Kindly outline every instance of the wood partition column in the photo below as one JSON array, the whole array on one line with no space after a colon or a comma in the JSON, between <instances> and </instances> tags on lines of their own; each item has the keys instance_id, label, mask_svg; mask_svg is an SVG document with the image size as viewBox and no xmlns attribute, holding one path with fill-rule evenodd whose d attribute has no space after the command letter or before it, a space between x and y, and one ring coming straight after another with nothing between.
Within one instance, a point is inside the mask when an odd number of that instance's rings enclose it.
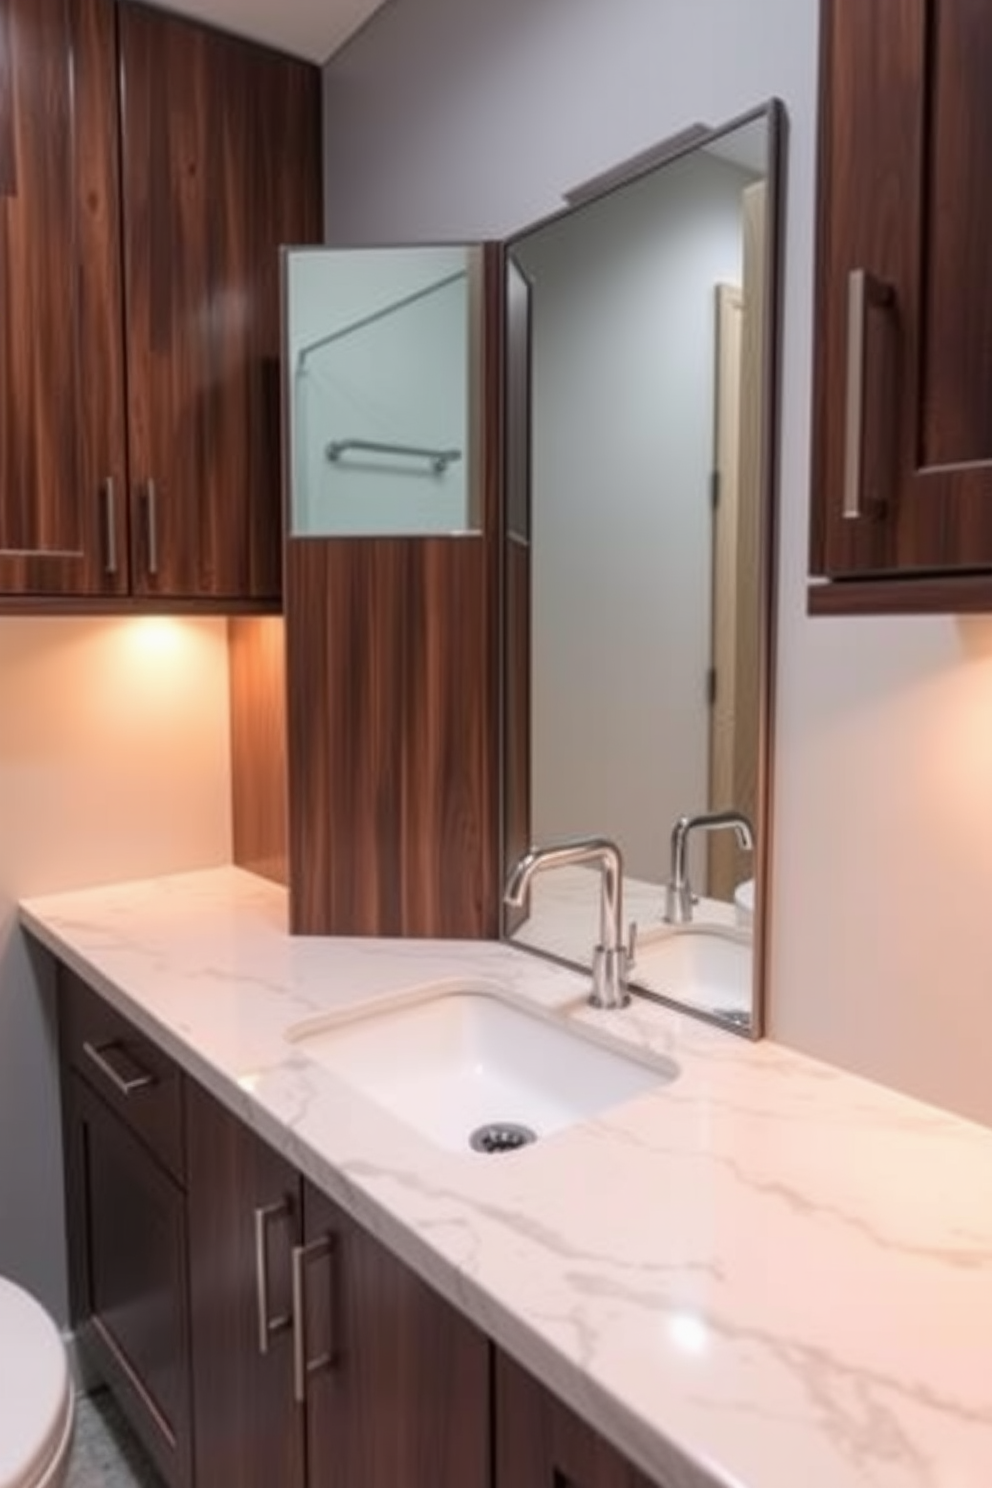
<instances>
[{"instance_id":1,"label":"wood partition column","mask_svg":"<svg viewBox=\"0 0 992 1488\"><path fill-rule=\"evenodd\" d=\"M239 866L283 884L288 882L288 861L286 787L286 730L284 624L281 616L231 618L227 624L230 686L233 860Z\"/></svg>"},{"instance_id":2,"label":"wood partition column","mask_svg":"<svg viewBox=\"0 0 992 1488\"><path fill-rule=\"evenodd\" d=\"M450 537L288 539L285 573L289 756L290 922L293 933L462 938L486 938L498 935L499 849L499 580L500 254L492 247L486 256L485 383L480 535Z\"/></svg>"}]
</instances>

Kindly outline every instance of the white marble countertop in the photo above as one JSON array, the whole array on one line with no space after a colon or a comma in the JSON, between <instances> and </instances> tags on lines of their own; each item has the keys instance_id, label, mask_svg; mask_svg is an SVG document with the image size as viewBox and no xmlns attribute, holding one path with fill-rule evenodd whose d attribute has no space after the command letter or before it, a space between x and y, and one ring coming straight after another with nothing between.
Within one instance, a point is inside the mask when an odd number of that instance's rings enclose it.
<instances>
[{"instance_id":1,"label":"white marble countertop","mask_svg":"<svg viewBox=\"0 0 992 1488\"><path fill-rule=\"evenodd\" d=\"M766 1042L754 1044L646 1002L618 1013L572 1012L591 1027L678 1061L677 1081L507 1156L445 1153L308 1061L282 1034L299 1020L448 975L496 977L544 1008L575 1007L583 979L526 953L492 943L289 938L283 891L236 869L226 868L27 901L21 915L30 931L157 1040L189 1071L658 1481L671 1488L989 1488L992 1483L992 1132Z\"/></svg>"}]
</instances>

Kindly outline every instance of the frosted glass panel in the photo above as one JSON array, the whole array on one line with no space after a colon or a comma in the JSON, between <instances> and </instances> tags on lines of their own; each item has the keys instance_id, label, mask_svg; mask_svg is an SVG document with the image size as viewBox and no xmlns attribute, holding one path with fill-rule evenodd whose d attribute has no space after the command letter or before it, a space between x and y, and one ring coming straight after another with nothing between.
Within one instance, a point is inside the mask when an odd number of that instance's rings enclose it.
<instances>
[{"instance_id":1,"label":"frosted glass panel","mask_svg":"<svg viewBox=\"0 0 992 1488\"><path fill-rule=\"evenodd\" d=\"M453 534L477 530L473 403L477 378L480 260L477 248L449 247L290 250L285 257L286 365L290 460L290 533L291 537Z\"/></svg>"}]
</instances>

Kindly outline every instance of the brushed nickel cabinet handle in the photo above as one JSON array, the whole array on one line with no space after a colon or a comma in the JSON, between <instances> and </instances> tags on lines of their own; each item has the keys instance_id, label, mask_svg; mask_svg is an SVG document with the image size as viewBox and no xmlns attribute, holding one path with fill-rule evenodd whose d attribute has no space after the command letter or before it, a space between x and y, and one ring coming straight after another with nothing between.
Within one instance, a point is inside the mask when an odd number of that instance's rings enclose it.
<instances>
[{"instance_id":1,"label":"brushed nickel cabinet handle","mask_svg":"<svg viewBox=\"0 0 992 1488\"><path fill-rule=\"evenodd\" d=\"M328 1235L306 1245L294 1246L292 1252L292 1280L294 1347L294 1399L299 1404L305 1404L308 1377L319 1370L329 1368L333 1362L333 1350L312 1359L308 1358L306 1314L306 1270L314 1261L331 1255L334 1247L333 1239Z\"/></svg>"},{"instance_id":2,"label":"brushed nickel cabinet handle","mask_svg":"<svg viewBox=\"0 0 992 1488\"><path fill-rule=\"evenodd\" d=\"M155 1076L145 1071L138 1075L129 1077L118 1071L114 1066L109 1056L112 1050L121 1048L118 1043L112 1042L102 1045L96 1045L89 1041L83 1041L83 1052L122 1096L129 1097L141 1090L149 1088L156 1084Z\"/></svg>"},{"instance_id":3,"label":"brushed nickel cabinet handle","mask_svg":"<svg viewBox=\"0 0 992 1488\"><path fill-rule=\"evenodd\" d=\"M110 576L115 575L118 571L117 537L116 530L116 490L113 476L107 476L101 484L101 489L105 534L105 573Z\"/></svg>"},{"instance_id":4,"label":"brushed nickel cabinet handle","mask_svg":"<svg viewBox=\"0 0 992 1488\"><path fill-rule=\"evenodd\" d=\"M148 479L145 483L144 494L145 500L147 556L146 567L149 575L154 576L158 575L158 537L157 514L157 488L154 480Z\"/></svg>"},{"instance_id":5,"label":"brushed nickel cabinet handle","mask_svg":"<svg viewBox=\"0 0 992 1488\"><path fill-rule=\"evenodd\" d=\"M254 1208L254 1214L257 1319L258 1329L258 1351L263 1356L268 1353L271 1336L288 1328L292 1320L290 1314L282 1314L273 1318L269 1315L268 1277L268 1229L270 1221L291 1216L292 1202L287 1198L275 1203Z\"/></svg>"},{"instance_id":6,"label":"brushed nickel cabinet handle","mask_svg":"<svg viewBox=\"0 0 992 1488\"><path fill-rule=\"evenodd\" d=\"M867 320L869 307L886 308L894 302L894 289L862 268L855 268L848 275L844 471L842 516L846 520L860 520L865 514L862 488L863 476L865 393L865 369L867 342Z\"/></svg>"}]
</instances>

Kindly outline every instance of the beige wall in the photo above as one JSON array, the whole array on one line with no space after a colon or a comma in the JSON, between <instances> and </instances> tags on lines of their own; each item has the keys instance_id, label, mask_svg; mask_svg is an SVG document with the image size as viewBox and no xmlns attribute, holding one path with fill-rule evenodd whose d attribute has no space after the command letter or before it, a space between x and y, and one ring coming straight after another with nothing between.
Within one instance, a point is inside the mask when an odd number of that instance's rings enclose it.
<instances>
[{"instance_id":1,"label":"beige wall","mask_svg":"<svg viewBox=\"0 0 992 1488\"><path fill-rule=\"evenodd\" d=\"M58 1098L53 1041L51 988L44 958L34 955L16 925L16 900L24 895L224 862L230 859L230 787L226 623L221 620L0 619L0 1274L11 1275L36 1292L59 1316L65 1316Z\"/></svg>"},{"instance_id":2,"label":"beige wall","mask_svg":"<svg viewBox=\"0 0 992 1488\"><path fill-rule=\"evenodd\" d=\"M779 674L786 678L779 709L770 1019L773 1037L992 1125L992 619L912 618L884 621L796 620L800 595L785 599Z\"/></svg>"}]
</instances>

